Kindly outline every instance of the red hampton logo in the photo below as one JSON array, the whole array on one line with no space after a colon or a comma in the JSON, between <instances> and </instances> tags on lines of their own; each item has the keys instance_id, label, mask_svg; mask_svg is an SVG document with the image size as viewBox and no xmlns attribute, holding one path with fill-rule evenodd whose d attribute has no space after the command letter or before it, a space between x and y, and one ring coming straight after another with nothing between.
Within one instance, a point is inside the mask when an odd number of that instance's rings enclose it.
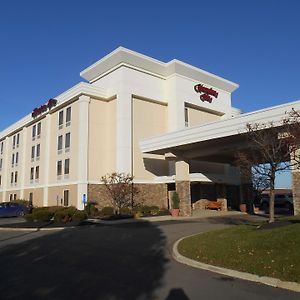
<instances>
[{"instance_id":1,"label":"red hampton logo","mask_svg":"<svg viewBox=\"0 0 300 300\"><path fill-rule=\"evenodd\" d=\"M210 103L212 102L212 96L216 98L218 97L218 92L217 92L211 88L208 88L206 87L202 84L198 84L194 86L194 90L198 93L203 93L200 96L200 98L203 102L206 101Z\"/></svg>"},{"instance_id":2,"label":"red hampton logo","mask_svg":"<svg viewBox=\"0 0 300 300\"><path fill-rule=\"evenodd\" d=\"M48 104L45 104L39 107L40 108L35 108L32 112L32 117L35 118L45 112L56 106L57 102L57 100L55 99L51 99L46 103Z\"/></svg>"}]
</instances>

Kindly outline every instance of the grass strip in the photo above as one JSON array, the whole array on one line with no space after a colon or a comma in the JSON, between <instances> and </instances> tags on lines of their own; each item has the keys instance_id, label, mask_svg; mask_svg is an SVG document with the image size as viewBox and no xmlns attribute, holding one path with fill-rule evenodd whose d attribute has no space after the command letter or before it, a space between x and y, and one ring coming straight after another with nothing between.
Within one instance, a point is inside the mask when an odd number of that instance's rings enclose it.
<instances>
[{"instance_id":1,"label":"grass strip","mask_svg":"<svg viewBox=\"0 0 300 300\"><path fill-rule=\"evenodd\" d=\"M178 248L179 253L194 260L213 265L250 273L262 276L267 276L277 278L286 281L300 282L300 224L296 223L288 226L266 230L259 230L256 226L248 225L240 225L232 228L210 232L186 238L179 243Z\"/></svg>"}]
</instances>

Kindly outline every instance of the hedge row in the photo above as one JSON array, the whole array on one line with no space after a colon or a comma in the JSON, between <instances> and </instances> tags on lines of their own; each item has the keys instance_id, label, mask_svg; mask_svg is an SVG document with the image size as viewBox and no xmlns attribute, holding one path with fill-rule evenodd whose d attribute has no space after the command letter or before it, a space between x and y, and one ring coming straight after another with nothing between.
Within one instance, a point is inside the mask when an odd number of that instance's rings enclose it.
<instances>
[{"instance_id":1,"label":"hedge row","mask_svg":"<svg viewBox=\"0 0 300 300\"><path fill-rule=\"evenodd\" d=\"M73 221L82 221L86 219L87 218L87 214L83 211L77 210L76 208L72 207L64 207L55 206L51 207L46 207L34 208L31 214L29 214L25 215L25 219L28 221L38 221L47 222L53 219L54 222L63 222L65 223Z\"/></svg>"}]
</instances>

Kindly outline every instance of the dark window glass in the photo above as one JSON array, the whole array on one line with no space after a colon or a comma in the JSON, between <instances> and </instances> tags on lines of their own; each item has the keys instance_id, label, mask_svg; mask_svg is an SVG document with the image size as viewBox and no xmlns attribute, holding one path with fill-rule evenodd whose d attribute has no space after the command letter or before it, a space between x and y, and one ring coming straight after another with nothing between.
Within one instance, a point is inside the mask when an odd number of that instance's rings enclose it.
<instances>
[{"instance_id":1,"label":"dark window glass","mask_svg":"<svg viewBox=\"0 0 300 300\"><path fill-rule=\"evenodd\" d=\"M63 111L60 111L59 114L59 126L62 125L63 125Z\"/></svg>"},{"instance_id":2,"label":"dark window glass","mask_svg":"<svg viewBox=\"0 0 300 300\"><path fill-rule=\"evenodd\" d=\"M65 159L64 172L64 174L69 174L70 159Z\"/></svg>"},{"instance_id":3,"label":"dark window glass","mask_svg":"<svg viewBox=\"0 0 300 300\"><path fill-rule=\"evenodd\" d=\"M62 175L62 161L58 161L57 164L57 174L58 176Z\"/></svg>"},{"instance_id":4,"label":"dark window glass","mask_svg":"<svg viewBox=\"0 0 300 300\"><path fill-rule=\"evenodd\" d=\"M58 137L58 148L56 149L61 150L62 150L63 144L63 136L61 135L59 136Z\"/></svg>"},{"instance_id":5,"label":"dark window glass","mask_svg":"<svg viewBox=\"0 0 300 300\"><path fill-rule=\"evenodd\" d=\"M69 148L70 146L70 133L67 133L65 137L65 148Z\"/></svg>"}]
</instances>

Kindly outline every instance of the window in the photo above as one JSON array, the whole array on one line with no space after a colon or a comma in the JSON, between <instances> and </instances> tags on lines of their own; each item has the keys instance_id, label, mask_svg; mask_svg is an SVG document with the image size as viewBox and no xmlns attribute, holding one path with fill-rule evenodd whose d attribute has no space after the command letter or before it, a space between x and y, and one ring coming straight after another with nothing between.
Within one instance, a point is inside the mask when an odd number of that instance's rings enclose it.
<instances>
[{"instance_id":1,"label":"window","mask_svg":"<svg viewBox=\"0 0 300 300\"><path fill-rule=\"evenodd\" d=\"M69 190L64 190L64 200L63 204L64 206L68 206L69 204Z\"/></svg>"},{"instance_id":2,"label":"window","mask_svg":"<svg viewBox=\"0 0 300 300\"><path fill-rule=\"evenodd\" d=\"M0 171L2 168L2 157L0 160Z\"/></svg>"},{"instance_id":3,"label":"window","mask_svg":"<svg viewBox=\"0 0 300 300\"><path fill-rule=\"evenodd\" d=\"M20 138L20 134L18 132L16 140L16 146L19 147Z\"/></svg>"},{"instance_id":4,"label":"window","mask_svg":"<svg viewBox=\"0 0 300 300\"><path fill-rule=\"evenodd\" d=\"M2 184L2 176L0 174L0 187Z\"/></svg>"},{"instance_id":5,"label":"window","mask_svg":"<svg viewBox=\"0 0 300 300\"><path fill-rule=\"evenodd\" d=\"M30 177L31 182L34 178L34 169L35 168L31 167L30 176Z\"/></svg>"},{"instance_id":6,"label":"window","mask_svg":"<svg viewBox=\"0 0 300 300\"><path fill-rule=\"evenodd\" d=\"M12 171L11 176L11 185L13 183L14 179L14 173Z\"/></svg>"},{"instance_id":7,"label":"window","mask_svg":"<svg viewBox=\"0 0 300 300\"><path fill-rule=\"evenodd\" d=\"M14 202L15 201L17 197L17 194L14 194L13 197Z\"/></svg>"},{"instance_id":8,"label":"window","mask_svg":"<svg viewBox=\"0 0 300 300\"><path fill-rule=\"evenodd\" d=\"M13 149L15 149L16 143L16 136L14 134L13 139Z\"/></svg>"},{"instance_id":9,"label":"window","mask_svg":"<svg viewBox=\"0 0 300 300\"><path fill-rule=\"evenodd\" d=\"M15 175L15 183L17 183L18 179L18 172L16 170Z\"/></svg>"},{"instance_id":10,"label":"window","mask_svg":"<svg viewBox=\"0 0 300 300\"><path fill-rule=\"evenodd\" d=\"M36 166L36 168L35 179L38 180L39 178L39 166Z\"/></svg>"},{"instance_id":11,"label":"window","mask_svg":"<svg viewBox=\"0 0 300 300\"><path fill-rule=\"evenodd\" d=\"M65 173L66 175L69 174L70 159L65 159L64 171L64 175Z\"/></svg>"},{"instance_id":12,"label":"window","mask_svg":"<svg viewBox=\"0 0 300 300\"><path fill-rule=\"evenodd\" d=\"M14 164L15 154L12 154L12 167Z\"/></svg>"},{"instance_id":13,"label":"window","mask_svg":"<svg viewBox=\"0 0 300 300\"><path fill-rule=\"evenodd\" d=\"M37 144L36 147L36 158L39 159L40 155L40 144Z\"/></svg>"},{"instance_id":14,"label":"window","mask_svg":"<svg viewBox=\"0 0 300 300\"><path fill-rule=\"evenodd\" d=\"M12 201L13 199L13 194L10 194L9 200Z\"/></svg>"},{"instance_id":15,"label":"window","mask_svg":"<svg viewBox=\"0 0 300 300\"><path fill-rule=\"evenodd\" d=\"M40 121L37 125L37 138L40 138L41 132L41 123Z\"/></svg>"},{"instance_id":16,"label":"window","mask_svg":"<svg viewBox=\"0 0 300 300\"><path fill-rule=\"evenodd\" d=\"M58 161L57 164L57 176L61 176L62 174L62 161Z\"/></svg>"},{"instance_id":17,"label":"window","mask_svg":"<svg viewBox=\"0 0 300 300\"><path fill-rule=\"evenodd\" d=\"M35 140L36 132L36 125L33 125L32 130L32 140Z\"/></svg>"},{"instance_id":18,"label":"window","mask_svg":"<svg viewBox=\"0 0 300 300\"><path fill-rule=\"evenodd\" d=\"M63 126L63 122L64 118L63 111L60 111L59 114L59 128L60 130Z\"/></svg>"},{"instance_id":19,"label":"window","mask_svg":"<svg viewBox=\"0 0 300 300\"><path fill-rule=\"evenodd\" d=\"M70 147L70 133L67 133L65 136L65 149L71 148Z\"/></svg>"},{"instance_id":20,"label":"window","mask_svg":"<svg viewBox=\"0 0 300 300\"><path fill-rule=\"evenodd\" d=\"M57 150L60 151L62 150L63 146L63 136L61 135L59 136L58 137L58 143Z\"/></svg>"},{"instance_id":21,"label":"window","mask_svg":"<svg viewBox=\"0 0 300 300\"><path fill-rule=\"evenodd\" d=\"M32 205L33 201L33 194L31 191L29 194L29 201Z\"/></svg>"},{"instance_id":22,"label":"window","mask_svg":"<svg viewBox=\"0 0 300 300\"><path fill-rule=\"evenodd\" d=\"M71 107L68 107L66 111L66 126L70 126L71 122Z\"/></svg>"},{"instance_id":23,"label":"window","mask_svg":"<svg viewBox=\"0 0 300 300\"><path fill-rule=\"evenodd\" d=\"M3 153L3 147L4 145L2 141L1 143L1 151L0 152L2 156Z\"/></svg>"},{"instance_id":24,"label":"window","mask_svg":"<svg viewBox=\"0 0 300 300\"><path fill-rule=\"evenodd\" d=\"M33 161L35 156L35 146L32 146L31 157L31 161Z\"/></svg>"},{"instance_id":25,"label":"window","mask_svg":"<svg viewBox=\"0 0 300 300\"><path fill-rule=\"evenodd\" d=\"M188 127L189 125L189 119L188 116L189 118L188 112L188 108L185 108L185 127Z\"/></svg>"},{"instance_id":26,"label":"window","mask_svg":"<svg viewBox=\"0 0 300 300\"><path fill-rule=\"evenodd\" d=\"M17 152L15 156L15 164L17 167L19 158L19 153Z\"/></svg>"}]
</instances>

